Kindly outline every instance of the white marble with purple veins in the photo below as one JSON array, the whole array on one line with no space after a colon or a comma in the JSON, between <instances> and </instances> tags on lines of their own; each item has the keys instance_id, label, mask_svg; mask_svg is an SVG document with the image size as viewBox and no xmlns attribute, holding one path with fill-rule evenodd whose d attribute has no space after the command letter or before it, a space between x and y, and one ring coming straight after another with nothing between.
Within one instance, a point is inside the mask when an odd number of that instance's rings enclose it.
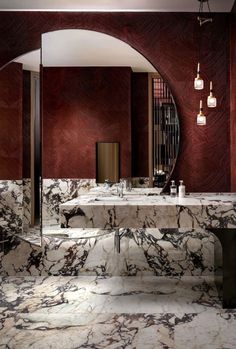
<instances>
[{"instance_id":1,"label":"white marble with purple veins","mask_svg":"<svg viewBox=\"0 0 236 349\"><path fill-rule=\"evenodd\" d=\"M126 193L122 199L116 195L93 194L83 195L60 205L60 219L61 227L69 227L73 228L77 227L86 228L100 228L104 229L129 227L136 228L178 228L205 229L209 227L216 228L232 228L236 227L236 194L192 194L182 198L158 195L150 191L149 193L141 194Z\"/></svg>"},{"instance_id":2,"label":"white marble with purple veins","mask_svg":"<svg viewBox=\"0 0 236 349\"><path fill-rule=\"evenodd\" d=\"M2 235L7 234L22 234L23 201L23 185L22 180L0 180L0 234L0 239L2 239Z\"/></svg>"}]
</instances>

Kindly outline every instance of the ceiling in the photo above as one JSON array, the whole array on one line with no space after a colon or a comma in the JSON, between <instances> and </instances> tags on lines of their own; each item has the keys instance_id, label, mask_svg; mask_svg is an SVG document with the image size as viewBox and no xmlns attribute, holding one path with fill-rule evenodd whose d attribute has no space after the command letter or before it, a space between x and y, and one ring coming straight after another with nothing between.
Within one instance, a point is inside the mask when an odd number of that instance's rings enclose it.
<instances>
[{"instance_id":1,"label":"ceiling","mask_svg":"<svg viewBox=\"0 0 236 349\"><path fill-rule=\"evenodd\" d=\"M109 35L88 30L78 30L63 30L46 33L42 35L42 63L44 67L69 66L84 66L88 67L109 66L114 67L116 66L131 67L134 72L156 72L155 68L139 53L126 43ZM14 60L15 62L22 63L24 70L39 71L40 59L40 50L36 50L21 56Z\"/></svg>"},{"instance_id":2,"label":"ceiling","mask_svg":"<svg viewBox=\"0 0 236 349\"><path fill-rule=\"evenodd\" d=\"M8 11L6 10L15 11L30 11L28 10L37 11L110 11L149 11L172 12L198 12L199 6L199 0L0 0L0 11ZM212 12L230 12L233 6L234 0L209 0L210 8ZM204 10L206 7L205 3Z\"/></svg>"}]
</instances>

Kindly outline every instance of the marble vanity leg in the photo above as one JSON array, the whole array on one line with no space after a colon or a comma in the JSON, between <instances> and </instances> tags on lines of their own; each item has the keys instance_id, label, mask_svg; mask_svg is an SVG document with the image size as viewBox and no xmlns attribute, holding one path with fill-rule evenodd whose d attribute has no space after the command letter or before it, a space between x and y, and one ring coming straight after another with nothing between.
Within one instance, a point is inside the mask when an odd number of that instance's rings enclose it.
<instances>
[{"instance_id":1,"label":"marble vanity leg","mask_svg":"<svg viewBox=\"0 0 236 349\"><path fill-rule=\"evenodd\" d=\"M223 308L236 308L236 229L208 229L218 237L220 241L222 246L223 262L223 287L222 291L223 303Z\"/></svg>"},{"instance_id":2,"label":"marble vanity leg","mask_svg":"<svg viewBox=\"0 0 236 349\"><path fill-rule=\"evenodd\" d=\"M119 229L117 229L115 230L114 243L114 247L116 252L119 253L120 253L120 238Z\"/></svg>"}]
</instances>

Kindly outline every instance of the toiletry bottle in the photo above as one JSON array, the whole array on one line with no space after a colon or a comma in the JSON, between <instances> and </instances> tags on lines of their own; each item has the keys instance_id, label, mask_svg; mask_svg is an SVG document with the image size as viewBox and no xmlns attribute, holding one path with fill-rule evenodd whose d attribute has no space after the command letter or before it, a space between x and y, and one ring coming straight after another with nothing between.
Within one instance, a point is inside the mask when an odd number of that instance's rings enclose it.
<instances>
[{"instance_id":1,"label":"toiletry bottle","mask_svg":"<svg viewBox=\"0 0 236 349\"><path fill-rule=\"evenodd\" d=\"M177 193L177 186L175 185L175 181L173 180L171 181L170 192L170 196L172 197L176 197Z\"/></svg>"},{"instance_id":2,"label":"toiletry bottle","mask_svg":"<svg viewBox=\"0 0 236 349\"><path fill-rule=\"evenodd\" d=\"M183 184L183 180L180 180L180 184L178 190L179 188L178 193L179 191L179 197L181 198L185 197L185 185Z\"/></svg>"}]
</instances>

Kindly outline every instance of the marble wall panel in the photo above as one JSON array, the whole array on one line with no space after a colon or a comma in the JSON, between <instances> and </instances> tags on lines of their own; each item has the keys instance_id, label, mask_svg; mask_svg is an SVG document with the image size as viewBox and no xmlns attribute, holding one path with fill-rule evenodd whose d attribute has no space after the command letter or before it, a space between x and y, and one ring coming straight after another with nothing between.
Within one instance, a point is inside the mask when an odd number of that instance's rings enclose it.
<instances>
[{"instance_id":1,"label":"marble wall panel","mask_svg":"<svg viewBox=\"0 0 236 349\"><path fill-rule=\"evenodd\" d=\"M22 208L23 200L23 185L22 180L1 180L0 183L0 231L1 235L8 234L22 234L22 228L23 206Z\"/></svg>"}]
</instances>

